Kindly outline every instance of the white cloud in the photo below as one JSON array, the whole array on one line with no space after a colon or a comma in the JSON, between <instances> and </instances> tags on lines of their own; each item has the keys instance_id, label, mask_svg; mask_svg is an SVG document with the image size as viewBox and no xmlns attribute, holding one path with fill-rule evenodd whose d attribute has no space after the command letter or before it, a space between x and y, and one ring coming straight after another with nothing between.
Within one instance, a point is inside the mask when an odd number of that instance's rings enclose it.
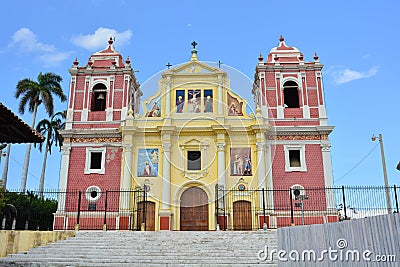
<instances>
[{"instance_id":1,"label":"white cloud","mask_svg":"<svg viewBox=\"0 0 400 267\"><path fill-rule=\"evenodd\" d=\"M14 33L8 46L10 48L15 48L20 53L33 53L37 55L35 59L43 63L44 66L54 66L63 61L72 53L68 52L64 52L58 51L54 45L39 42L37 36L28 28L21 28Z\"/></svg>"},{"instance_id":2,"label":"white cloud","mask_svg":"<svg viewBox=\"0 0 400 267\"><path fill-rule=\"evenodd\" d=\"M55 66L59 63L65 60L70 57L71 53L72 52L54 52L50 53L45 53L37 57L42 62L43 62L45 67Z\"/></svg>"},{"instance_id":3,"label":"white cloud","mask_svg":"<svg viewBox=\"0 0 400 267\"><path fill-rule=\"evenodd\" d=\"M369 70L365 72L361 72L353 70L351 70L347 68L343 70L338 70L333 72L332 74L334 78L334 82L338 84L341 84L349 82L355 80L372 77L373 76L377 74L378 68L377 66L370 68Z\"/></svg>"},{"instance_id":4,"label":"white cloud","mask_svg":"<svg viewBox=\"0 0 400 267\"><path fill-rule=\"evenodd\" d=\"M36 36L30 29L26 28L21 28L13 34L11 43L9 44L9 48L13 47L17 47L17 49L21 52L51 52L55 50L55 47L52 45L42 43L38 41Z\"/></svg>"},{"instance_id":5,"label":"white cloud","mask_svg":"<svg viewBox=\"0 0 400 267\"><path fill-rule=\"evenodd\" d=\"M116 42L118 46L122 46L125 44L129 43L132 36L132 30L127 30L119 33L117 30L113 29L100 27L92 34L85 35L81 34L77 36L72 37L71 40L75 45L82 47L91 51L102 48L106 47L108 41L110 37L115 37Z\"/></svg>"}]
</instances>

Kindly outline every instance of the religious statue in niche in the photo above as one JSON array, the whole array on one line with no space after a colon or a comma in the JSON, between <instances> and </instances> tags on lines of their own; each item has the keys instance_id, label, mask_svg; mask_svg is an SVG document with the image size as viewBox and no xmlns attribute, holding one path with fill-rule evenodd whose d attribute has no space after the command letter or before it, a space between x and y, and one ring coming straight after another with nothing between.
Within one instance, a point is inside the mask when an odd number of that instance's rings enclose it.
<instances>
[{"instance_id":1,"label":"religious statue in niche","mask_svg":"<svg viewBox=\"0 0 400 267\"><path fill-rule=\"evenodd\" d=\"M138 173L137 175L142 177L147 176L152 176L154 177L158 175L158 166L159 154L158 149L154 148L156 149L139 149L138 152Z\"/></svg>"},{"instance_id":2,"label":"religious statue in niche","mask_svg":"<svg viewBox=\"0 0 400 267\"><path fill-rule=\"evenodd\" d=\"M159 104L160 102L160 98L158 98L150 101L150 103L146 105L147 110L146 117L159 117L161 116L161 112Z\"/></svg>"},{"instance_id":3,"label":"religious statue in niche","mask_svg":"<svg viewBox=\"0 0 400 267\"><path fill-rule=\"evenodd\" d=\"M177 90L176 93L176 105L177 109L176 111L177 113L181 113L183 112L185 97L185 91L183 90Z\"/></svg>"},{"instance_id":4,"label":"religious statue in niche","mask_svg":"<svg viewBox=\"0 0 400 267\"><path fill-rule=\"evenodd\" d=\"M204 90L204 112L213 112L213 99L212 90Z\"/></svg>"},{"instance_id":5,"label":"religious statue in niche","mask_svg":"<svg viewBox=\"0 0 400 267\"><path fill-rule=\"evenodd\" d=\"M189 98L188 105L188 112L193 113L199 113L200 111L200 90L189 90L188 93L188 100Z\"/></svg>"},{"instance_id":6,"label":"religious statue in niche","mask_svg":"<svg viewBox=\"0 0 400 267\"><path fill-rule=\"evenodd\" d=\"M251 176L252 174L251 150L251 149L252 148L231 148L230 155L230 159L231 175L234 176Z\"/></svg>"},{"instance_id":7,"label":"religious statue in niche","mask_svg":"<svg viewBox=\"0 0 400 267\"><path fill-rule=\"evenodd\" d=\"M228 116L243 116L242 110L243 102L239 102L238 99L232 96L228 93L227 95L228 105Z\"/></svg>"}]
</instances>

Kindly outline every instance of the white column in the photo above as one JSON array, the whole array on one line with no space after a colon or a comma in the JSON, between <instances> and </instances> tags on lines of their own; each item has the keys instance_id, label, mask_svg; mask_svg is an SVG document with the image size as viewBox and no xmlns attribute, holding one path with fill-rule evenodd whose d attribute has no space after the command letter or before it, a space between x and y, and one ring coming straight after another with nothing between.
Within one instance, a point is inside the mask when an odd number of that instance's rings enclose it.
<instances>
[{"instance_id":1,"label":"white column","mask_svg":"<svg viewBox=\"0 0 400 267\"><path fill-rule=\"evenodd\" d=\"M170 77L167 77L166 90L165 96L166 98L165 111L165 115L168 115L169 116L171 111L170 92Z\"/></svg>"},{"instance_id":2,"label":"white column","mask_svg":"<svg viewBox=\"0 0 400 267\"><path fill-rule=\"evenodd\" d=\"M127 191L131 189L131 184L132 162L132 145L126 143L123 147L123 175L120 188L121 188L121 191ZM121 192L121 209L127 211L125 210L129 210L130 197L130 193L126 192Z\"/></svg>"},{"instance_id":3,"label":"white column","mask_svg":"<svg viewBox=\"0 0 400 267\"><path fill-rule=\"evenodd\" d=\"M259 189L266 188L266 179L265 160L265 143L261 142L257 142L256 144L257 150L257 174L258 182L257 180L258 188ZM259 198L260 207L262 207L263 203L263 199L261 194L260 193Z\"/></svg>"},{"instance_id":4,"label":"white column","mask_svg":"<svg viewBox=\"0 0 400 267\"><path fill-rule=\"evenodd\" d=\"M267 185L267 190L271 190L275 189L273 187L272 164L272 154L271 145L267 143L266 148L266 170L269 170L266 172L267 180L268 178ZM274 192L270 191L267 194L267 204L269 208L273 208L274 206L273 193Z\"/></svg>"},{"instance_id":5,"label":"white column","mask_svg":"<svg viewBox=\"0 0 400 267\"><path fill-rule=\"evenodd\" d=\"M219 142L218 144L217 142L218 156L218 184L219 186L223 186L223 188L225 188L226 182L226 177L225 173L226 169L225 154L225 149L226 143L224 142Z\"/></svg>"},{"instance_id":6,"label":"white column","mask_svg":"<svg viewBox=\"0 0 400 267\"><path fill-rule=\"evenodd\" d=\"M265 158L265 143L261 142L257 142L256 144L257 148L257 165L258 183L258 187L259 189L266 188L266 177Z\"/></svg>"},{"instance_id":7,"label":"white column","mask_svg":"<svg viewBox=\"0 0 400 267\"><path fill-rule=\"evenodd\" d=\"M169 209L171 204L170 195L171 194L170 189L171 184L170 177L170 150L171 144L169 143L164 143L162 144L163 148L163 159L162 188L162 209Z\"/></svg>"},{"instance_id":8,"label":"white column","mask_svg":"<svg viewBox=\"0 0 400 267\"><path fill-rule=\"evenodd\" d=\"M58 205L57 212L65 212L66 193L67 189L68 174L69 170L69 165L71 146L69 143L64 143L61 149L62 151L61 165L60 172L59 188Z\"/></svg>"},{"instance_id":9,"label":"white column","mask_svg":"<svg viewBox=\"0 0 400 267\"><path fill-rule=\"evenodd\" d=\"M324 171L324 176L325 188L333 188L333 182L332 171L331 160L330 151L331 145L329 140L322 140L321 143L322 156ZM332 211L335 209L334 200L334 194L332 189L328 189L330 190L326 190L326 198L328 211Z\"/></svg>"}]
</instances>

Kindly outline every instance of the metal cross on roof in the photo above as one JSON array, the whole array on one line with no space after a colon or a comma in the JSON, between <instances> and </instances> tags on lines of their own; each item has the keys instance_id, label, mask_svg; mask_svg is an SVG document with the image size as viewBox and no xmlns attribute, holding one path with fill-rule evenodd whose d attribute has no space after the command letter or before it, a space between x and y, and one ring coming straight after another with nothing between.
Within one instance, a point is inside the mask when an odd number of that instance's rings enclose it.
<instances>
[{"instance_id":1,"label":"metal cross on roof","mask_svg":"<svg viewBox=\"0 0 400 267\"><path fill-rule=\"evenodd\" d=\"M172 65L168 62L166 66L168 67L168 70Z\"/></svg>"},{"instance_id":2,"label":"metal cross on roof","mask_svg":"<svg viewBox=\"0 0 400 267\"><path fill-rule=\"evenodd\" d=\"M195 42L197 41L193 41L191 44L193 47L193 49L196 49L196 45L199 44Z\"/></svg>"},{"instance_id":3,"label":"metal cross on roof","mask_svg":"<svg viewBox=\"0 0 400 267\"><path fill-rule=\"evenodd\" d=\"M221 68L221 64L223 64L219 59L218 64L218 68Z\"/></svg>"}]
</instances>

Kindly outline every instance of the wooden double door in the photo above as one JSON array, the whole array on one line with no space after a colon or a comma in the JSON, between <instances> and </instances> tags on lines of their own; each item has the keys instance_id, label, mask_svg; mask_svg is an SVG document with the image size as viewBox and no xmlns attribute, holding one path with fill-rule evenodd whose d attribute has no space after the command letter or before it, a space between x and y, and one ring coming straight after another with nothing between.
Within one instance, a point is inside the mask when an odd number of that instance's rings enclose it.
<instances>
[{"instance_id":1,"label":"wooden double door","mask_svg":"<svg viewBox=\"0 0 400 267\"><path fill-rule=\"evenodd\" d=\"M209 230L209 226L208 221L209 217L208 210L208 198L206 192L202 189L198 187L190 187L184 191L181 197L180 206L180 230L185 231L205 231Z\"/></svg>"},{"instance_id":2,"label":"wooden double door","mask_svg":"<svg viewBox=\"0 0 400 267\"><path fill-rule=\"evenodd\" d=\"M237 201L233 203L233 226L234 230L244 231L251 230L252 230L252 218L251 207L251 203L252 202L240 200L242 201Z\"/></svg>"}]
</instances>

